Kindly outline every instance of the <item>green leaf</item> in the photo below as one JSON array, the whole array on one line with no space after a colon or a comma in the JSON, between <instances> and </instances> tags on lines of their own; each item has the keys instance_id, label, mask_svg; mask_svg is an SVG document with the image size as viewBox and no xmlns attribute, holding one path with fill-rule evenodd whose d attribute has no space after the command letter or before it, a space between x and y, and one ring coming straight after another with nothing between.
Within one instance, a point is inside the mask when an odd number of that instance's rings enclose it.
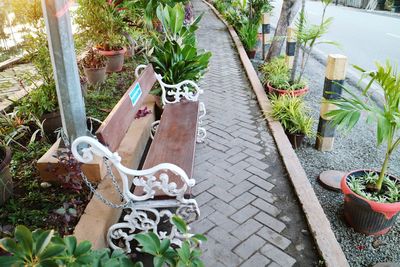
<instances>
[{"instance_id":1,"label":"green leaf","mask_svg":"<svg viewBox=\"0 0 400 267\"><path fill-rule=\"evenodd\" d=\"M65 251L65 245L54 245L56 244L48 246L47 247L41 254L42 255L38 255L41 260L49 259L53 257L57 256L61 254Z\"/></svg>"},{"instance_id":2,"label":"green leaf","mask_svg":"<svg viewBox=\"0 0 400 267\"><path fill-rule=\"evenodd\" d=\"M18 250L16 242L12 239L10 238L4 238L0 240L0 248L1 248L6 251L12 254L14 254L18 253Z\"/></svg>"},{"instance_id":3,"label":"green leaf","mask_svg":"<svg viewBox=\"0 0 400 267\"><path fill-rule=\"evenodd\" d=\"M24 263L19 257L15 256L0 256L0 266L6 267L13 266L11 267L18 266L23 266Z\"/></svg>"},{"instance_id":4,"label":"green leaf","mask_svg":"<svg viewBox=\"0 0 400 267\"><path fill-rule=\"evenodd\" d=\"M165 261L164 257L160 256L157 256L153 258L153 263L154 267L162 267L165 262Z\"/></svg>"},{"instance_id":5,"label":"green leaf","mask_svg":"<svg viewBox=\"0 0 400 267\"><path fill-rule=\"evenodd\" d=\"M185 222L181 217L177 216L173 216L172 219L173 224L177 227L178 231L184 234L187 233L188 229L187 231L187 226Z\"/></svg>"},{"instance_id":6,"label":"green leaf","mask_svg":"<svg viewBox=\"0 0 400 267\"><path fill-rule=\"evenodd\" d=\"M35 247L35 253L36 255L40 255L46 248L50 243L54 235L54 230L49 230L41 233L36 242Z\"/></svg>"},{"instance_id":7,"label":"green leaf","mask_svg":"<svg viewBox=\"0 0 400 267\"><path fill-rule=\"evenodd\" d=\"M64 237L64 242L66 246L66 248L68 255L74 255L75 250L77 246L77 241L76 237L72 236L68 236ZM74 256L78 256L80 255L76 255Z\"/></svg>"},{"instance_id":8,"label":"green leaf","mask_svg":"<svg viewBox=\"0 0 400 267\"><path fill-rule=\"evenodd\" d=\"M23 252L26 256L31 257L32 255L33 247L33 243L32 234L27 227L26 227L22 225L18 225L15 230L15 238L18 242L18 244L22 247L23 251Z\"/></svg>"},{"instance_id":9,"label":"green leaf","mask_svg":"<svg viewBox=\"0 0 400 267\"><path fill-rule=\"evenodd\" d=\"M190 256L190 246L188 242L186 241L185 240L182 244L181 248L177 249L177 252L180 258L184 263L189 262Z\"/></svg>"},{"instance_id":10,"label":"green leaf","mask_svg":"<svg viewBox=\"0 0 400 267\"><path fill-rule=\"evenodd\" d=\"M160 245L160 254L164 254L166 252L170 245L170 240L168 239L163 239Z\"/></svg>"},{"instance_id":11,"label":"green leaf","mask_svg":"<svg viewBox=\"0 0 400 267\"><path fill-rule=\"evenodd\" d=\"M150 233L145 233L147 234L137 234L134 236L135 240L137 240L142 247L142 251L150 254L154 256L158 255L159 253L159 249L160 249L155 243L151 236L150 238Z\"/></svg>"},{"instance_id":12,"label":"green leaf","mask_svg":"<svg viewBox=\"0 0 400 267\"><path fill-rule=\"evenodd\" d=\"M91 244L89 241L84 241L80 243L79 243L75 250L74 255L77 257L86 253L90 250L92 245Z\"/></svg>"}]
</instances>

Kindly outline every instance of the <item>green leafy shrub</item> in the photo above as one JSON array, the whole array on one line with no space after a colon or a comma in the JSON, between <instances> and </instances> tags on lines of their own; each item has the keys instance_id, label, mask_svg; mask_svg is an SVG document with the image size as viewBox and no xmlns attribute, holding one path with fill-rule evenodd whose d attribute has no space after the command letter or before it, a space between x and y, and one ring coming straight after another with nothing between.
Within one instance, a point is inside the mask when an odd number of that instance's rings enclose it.
<instances>
[{"instance_id":1,"label":"green leafy shrub","mask_svg":"<svg viewBox=\"0 0 400 267\"><path fill-rule=\"evenodd\" d=\"M184 25L184 8L180 3L173 7L160 5L157 10L157 15L162 24L165 31L165 35L154 39L154 52L151 61L156 71L163 76L164 82L171 84L176 84L185 80L198 80L204 73L208 66L211 52L206 52L202 53L198 51L195 36L195 32L198 28L198 24L201 18L200 16L190 25Z\"/></svg>"},{"instance_id":2,"label":"green leafy shrub","mask_svg":"<svg viewBox=\"0 0 400 267\"><path fill-rule=\"evenodd\" d=\"M240 29L239 30L239 36L244 47L246 51L253 51L255 48L257 44L258 36L258 24L253 23L251 20L247 20L244 24L242 24Z\"/></svg>"},{"instance_id":3,"label":"green leafy shrub","mask_svg":"<svg viewBox=\"0 0 400 267\"><path fill-rule=\"evenodd\" d=\"M117 250L111 253L109 249L104 249L95 251L91 249L91 243L88 241L84 241L79 244L74 236L67 236L63 238L59 237L53 230L36 230L32 232L24 226L20 225L15 228L14 238L4 238L0 240L0 247L12 255L0 257L0 266L66 266L134 266L136 267L143 266L139 263L133 264L122 251Z\"/></svg>"},{"instance_id":4,"label":"green leafy shrub","mask_svg":"<svg viewBox=\"0 0 400 267\"><path fill-rule=\"evenodd\" d=\"M188 232L188 228L183 219L177 216L172 217L173 224L177 227L178 230L185 238L182 243L181 247L174 247L170 245L170 240L166 239L160 241L158 237L152 232L141 234L136 234L134 238L138 241L141 247L141 251L149 254L153 256L153 263L155 267L161 267L165 264L171 267L201 267L205 265L200 258L202 252L199 246L200 242L208 240L204 236L199 234L193 235Z\"/></svg>"},{"instance_id":5,"label":"green leafy shrub","mask_svg":"<svg viewBox=\"0 0 400 267\"><path fill-rule=\"evenodd\" d=\"M79 5L76 14L76 21L80 28L79 36L80 42L81 42L87 45L93 45L97 46L103 50L119 50L127 41L123 35L127 26L124 20L124 9L120 9L117 1L93 0L77 0Z\"/></svg>"},{"instance_id":6,"label":"green leafy shrub","mask_svg":"<svg viewBox=\"0 0 400 267\"><path fill-rule=\"evenodd\" d=\"M309 114L309 109L306 105L304 101L301 97L296 97L288 95L279 96L271 95L271 110L269 115L280 122L285 130L289 133L294 134L304 134L307 136L312 136L313 134L312 127L314 122L313 118Z\"/></svg>"},{"instance_id":7,"label":"green leafy shrub","mask_svg":"<svg viewBox=\"0 0 400 267\"><path fill-rule=\"evenodd\" d=\"M277 89L284 90L294 90L303 89L306 85L305 81L302 80L298 82L290 83L290 71L285 61L285 57L277 57L266 63L262 65L260 70L263 76L262 80L264 85L268 83L273 87Z\"/></svg>"}]
</instances>

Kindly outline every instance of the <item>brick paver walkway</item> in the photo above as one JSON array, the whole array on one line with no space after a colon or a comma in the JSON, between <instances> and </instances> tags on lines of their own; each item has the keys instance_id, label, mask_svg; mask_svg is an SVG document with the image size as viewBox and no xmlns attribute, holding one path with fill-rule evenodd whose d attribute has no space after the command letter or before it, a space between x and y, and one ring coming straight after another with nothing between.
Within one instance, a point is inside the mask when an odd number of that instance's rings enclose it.
<instances>
[{"instance_id":1,"label":"brick paver walkway","mask_svg":"<svg viewBox=\"0 0 400 267\"><path fill-rule=\"evenodd\" d=\"M285 174L273 140L267 128L237 54L236 49L225 26L201 0L193 0L195 14L204 13L198 36L199 47L212 51L213 55L209 71L200 84L205 92L203 97L208 113L204 121L208 134L206 143L197 145L195 169L196 186L194 188L194 194L200 206L201 214L200 220L192 225L192 232L205 233L209 240L204 246L205 251L203 256L206 266L250 266L254 267L265 266L313 266L318 260L302 214Z\"/></svg>"}]
</instances>

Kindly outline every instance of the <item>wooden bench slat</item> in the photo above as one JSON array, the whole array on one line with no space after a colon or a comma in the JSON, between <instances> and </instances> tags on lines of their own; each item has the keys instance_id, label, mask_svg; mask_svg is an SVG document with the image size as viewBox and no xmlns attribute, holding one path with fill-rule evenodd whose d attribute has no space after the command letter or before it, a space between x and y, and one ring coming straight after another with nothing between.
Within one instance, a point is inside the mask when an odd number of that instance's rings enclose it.
<instances>
[{"instance_id":1,"label":"wooden bench slat","mask_svg":"<svg viewBox=\"0 0 400 267\"><path fill-rule=\"evenodd\" d=\"M135 117L137 112L142 105L146 97L156 81L155 73L153 69L152 65L148 65L136 82L134 82L110 113L101 125L99 129L97 130L96 135L99 141L108 147L113 153L117 149L121 141L125 135ZM142 93L134 107L129 95L138 83L139 83Z\"/></svg>"},{"instance_id":2,"label":"wooden bench slat","mask_svg":"<svg viewBox=\"0 0 400 267\"><path fill-rule=\"evenodd\" d=\"M183 101L179 103L166 105L163 112L156 134L148 152L143 168L146 169L153 167L161 163L169 163L174 164L180 167L185 171L189 178L191 178L193 173L193 167L197 134L197 127L199 107L199 102ZM170 182L174 181L178 186L179 189L183 184L180 178L170 174ZM139 195L143 194L142 187L136 187L134 190L135 195ZM157 191L155 195L156 198L160 198L165 197L165 194L161 191ZM190 195L189 190L185 195Z\"/></svg>"}]
</instances>

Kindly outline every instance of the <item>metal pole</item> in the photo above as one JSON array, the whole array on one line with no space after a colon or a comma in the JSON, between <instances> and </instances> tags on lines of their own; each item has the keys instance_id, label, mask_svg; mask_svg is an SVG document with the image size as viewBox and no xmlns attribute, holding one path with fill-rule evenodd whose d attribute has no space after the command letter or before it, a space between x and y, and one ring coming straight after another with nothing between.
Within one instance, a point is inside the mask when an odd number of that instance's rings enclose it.
<instances>
[{"instance_id":1,"label":"metal pole","mask_svg":"<svg viewBox=\"0 0 400 267\"><path fill-rule=\"evenodd\" d=\"M342 55L336 54L332 54L328 56L325 78L325 81L323 91L323 97L320 110L320 118L318 128L316 143L316 148L320 151L331 151L333 147L334 140L336 127L331 125L329 118L325 116L326 113L336 108L336 106L326 101L327 100L337 99L341 96L342 92L342 86L344 82L345 78L346 69L347 61L347 57Z\"/></svg>"},{"instance_id":2,"label":"metal pole","mask_svg":"<svg viewBox=\"0 0 400 267\"><path fill-rule=\"evenodd\" d=\"M66 0L42 0L43 15L45 20L48 37L49 48L50 52L57 92L58 100L62 121L64 131L70 142L79 137L87 134L86 117L84 103L82 95L74 44L72 33L71 20L69 14L69 5L70 1Z\"/></svg>"}]
</instances>

